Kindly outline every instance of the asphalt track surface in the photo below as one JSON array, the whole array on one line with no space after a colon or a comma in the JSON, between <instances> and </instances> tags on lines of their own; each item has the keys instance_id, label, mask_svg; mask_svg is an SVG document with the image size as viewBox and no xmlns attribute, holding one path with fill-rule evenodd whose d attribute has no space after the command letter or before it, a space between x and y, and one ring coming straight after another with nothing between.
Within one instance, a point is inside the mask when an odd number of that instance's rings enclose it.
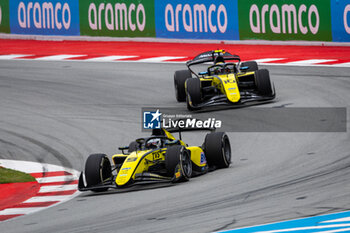
<instances>
[{"instance_id":1,"label":"asphalt track surface","mask_svg":"<svg viewBox=\"0 0 350 233\"><path fill-rule=\"evenodd\" d=\"M350 138L348 126L346 133L229 133L233 155L232 165L229 169L218 170L177 185L148 186L97 194L86 192L67 202L40 212L0 223L1 232L210 232L278 221L350 210L348 178L350 174ZM112 155L118 146L127 145L134 138L148 135L140 132L141 124L141 106L176 107L185 111L185 104L175 102L173 87L173 71L185 68L184 64L108 63L28 61L0 61L0 158L36 161L55 164L81 170L88 155L97 151ZM268 66L278 94L278 99L264 107L350 107L350 77L348 68ZM189 144L200 145L204 138L204 133L190 134L185 138ZM220 111L224 120L231 120L235 109ZM349 110L347 120L349 126Z\"/></svg>"}]
</instances>

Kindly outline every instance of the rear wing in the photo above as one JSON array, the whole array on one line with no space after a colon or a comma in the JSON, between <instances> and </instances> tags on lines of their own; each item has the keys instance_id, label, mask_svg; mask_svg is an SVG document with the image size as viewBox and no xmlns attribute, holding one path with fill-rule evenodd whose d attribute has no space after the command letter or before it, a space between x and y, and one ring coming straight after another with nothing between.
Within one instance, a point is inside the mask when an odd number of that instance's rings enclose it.
<instances>
[{"instance_id":1,"label":"rear wing","mask_svg":"<svg viewBox=\"0 0 350 233\"><path fill-rule=\"evenodd\" d=\"M223 59L224 61L229 60L241 61L240 57L237 55L233 55L223 50L212 50L214 51L209 51L202 53L198 55L193 59L187 62L186 65L189 67L193 65L208 62L213 62L219 57Z\"/></svg>"},{"instance_id":2,"label":"rear wing","mask_svg":"<svg viewBox=\"0 0 350 233\"><path fill-rule=\"evenodd\" d=\"M192 73L198 77L198 76L190 67L194 65L208 62L225 61L231 60L232 61L238 61L239 64L241 60L239 56L237 55L233 55L229 53L224 50L212 50L214 51L209 51L202 53L198 55L193 59L187 62L186 63L186 64L188 68Z\"/></svg>"}]
</instances>

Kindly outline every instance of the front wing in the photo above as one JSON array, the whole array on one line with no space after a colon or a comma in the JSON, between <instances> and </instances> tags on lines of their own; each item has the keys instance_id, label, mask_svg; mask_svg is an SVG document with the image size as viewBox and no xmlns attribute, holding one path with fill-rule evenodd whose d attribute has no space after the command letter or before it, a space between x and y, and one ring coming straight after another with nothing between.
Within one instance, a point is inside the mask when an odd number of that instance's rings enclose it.
<instances>
[{"instance_id":1,"label":"front wing","mask_svg":"<svg viewBox=\"0 0 350 233\"><path fill-rule=\"evenodd\" d=\"M214 96L208 100L205 101L196 105L192 105L192 101L189 101L189 105L194 109L199 109L205 107L215 106L224 105L230 106L235 105L242 105L249 102L253 102L268 101L273 100L276 96L275 88L273 85L273 91L272 95L265 96L263 95L258 95L252 92L241 92L241 100L235 103L231 102L227 99L226 95L222 94Z\"/></svg>"},{"instance_id":2,"label":"front wing","mask_svg":"<svg viewBox=\"0 0 350 233\"><path fill-rule=\"evenodd\" d=\"M130 187L134 185L141 184L157 183L164 182L172 182L174 178L162 176L154 173L148 172L142 172L144 173L139 173L135 175L135 179L130 181L127 185L123 185L122 187L118 186L114 181L115 181L116 176L111 177L111 179L107 182L102 183L97 185L90 186L86 186L84 183L83 178L83 174L82 172L79 178L78 189L80 191L98 190L101 189L101 190L109 188L113 188L114 189Z\"/></svg>"}]
</instances>

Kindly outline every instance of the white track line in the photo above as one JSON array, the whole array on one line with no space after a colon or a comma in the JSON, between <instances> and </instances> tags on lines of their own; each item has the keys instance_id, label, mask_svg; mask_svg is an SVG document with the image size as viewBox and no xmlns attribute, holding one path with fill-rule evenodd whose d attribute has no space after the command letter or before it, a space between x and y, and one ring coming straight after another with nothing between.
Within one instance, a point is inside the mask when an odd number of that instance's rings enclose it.
<instances>
[{"instance_id":1,"label":"white track line","mask_svg":"<svg viewBox=\"0 0 350 233\"><path fill-rule=\"evenodd\" d=\"M23 202L24 203L30 203L43 202L60 201L60 202L63 201L71 199L71 195L56 195L52 196L37 196L30 198Z\"/></svg>"},{"instance_id":2,"label":"white track line","mask_svg":"<svg viewBox=\"0 0 350 233\"><path fill-rule=\"evenodd\" d=\"M0 166L28 173L37 173L60 172L64 171L73 175L54 176L50 177L36 178L38 182L42 184L37 195L30 198L22 203L27 203L50 202L48 206L38 207L22 207L19 205L18 207L8 208L0 211L0 215L22 215L29 214L43 210L62 203L71 199L79 195L80 193L77 189L77 184L46 185L44 183L55 182L59 182L73 180L77 180L79 176L79 172L73 169L72 169L50 164L44 164L35 162L12 160L8 160L0 159ZM68 193L72 193L74 194L60 195L50 195L60 191L74 191ZM52 202L57 202L53 205ZM41 195L45 194L45 196L39 196Z\"/></svg>"},{"instance_id":3,"label":"white track line","mask_svg":"<svg viewBox=\"0 0 350 233\"><path fill-rule=\"evenodd\" d=\"M260 231L254 232L257 233L272 233L289 232L301 231L323 229L330 228L349 227L350 225L350 224L334 224L332 225L323 225L313 226L297 227L293 228L279 229L274 230ZM313 232L315 232L314 230Z\"/></svg>"},{"instance_id":4,"label":"white track line","mask_svg":"<svg viewBox=\"0 0 350 233\"><path fill-rule=\"evenodd\" d=\"M291 62L287 62L286 64L291 65L312 65L320 63L335 61L337 60L333 59L309 59L307 60L303 60Z\"/></svg>"},{"instance_id":5,"label":"white track line","mask_svg":"<svg viewBox=\"0 0 350 233\"><path fill-rule=\"evenodd\" d=\"M350 62L345 62L347 63L341 63L337 64L337 66L342 67L350 67Z\"/></svg>"},{"instance_id":6,"label":"white track line","mask_svg":"<svg viewBox=\"0 0 350 233\"><path fill-rule=\"evenodd\" d=\"M159 56L161 57L156 57L141 59L137 61L140 62L163 62L169 60L180 59L185 58L187 57L182 57L166 56Z\"/></svg>"},{"instance_id":7,"label":"white track line","mask_svg":"<svg viewBox=\"0 0 350 233\"><path fill-rule=\"evenodd\" d=\"M75 184L71 185L60 185L44 186L40 187L39 193L53 192L60 191L76 190L77 189L77 185Z\"/></svg>"},{"instance_id":8,"label":"white track line","mask_svg":"<svg viewBox=\"0 0 350 233\"><path fill-rule=\"evenodd\" d=\"M54 177L50 177L36 178L37 182L43 184L47 183L56 182L72 181L77 180L77 177L75 176L52 176Z\"/></svg>"},{"instance_id":9,"label":"white track line","mask_svg":"<svg viewBox=\"0 0 350 233\"><path fill-rule=\"evenodd\" d=\"M32 55L25 54L27 55L21 54L12 54L8 55L0 55L0 60L9 60L19 58L30 56L34 56Z\"/></svg>"},{"instance_id":10,"label":"white track line","mask_svg":"<svg viewBox=\"0 0 350 233\"><path fill-rule=\"evenodd\" d=\"M287 58L265 58L263 59L257 59L253 61L256 61L258 63L266 63L276 61L283 60Z\"/></svg>"},{"instance_id":11,"label":"white track line","mask_svg":"<svg viewBox=\"0 0 350 233\"><path fill-rule=\"evenodd\" d=\"M4 167L16 170L19 170L26 173L54 172L57 171L66 171L71 173L79 177L79 172L76 171L72 169L66 168L64 168L60 166L50 164L33 162L27 161L7 160L0 159L0 166L4 166Z\"/></svg>"},{"instance_id":12,"label":"white track line","mask_svg":"<svg viewBox=\"0 0 350 233\"><path fill-rule=\"evenodd\" d=\"M102 56L104 57L99 57L87 59L84 61L94 61L99 62L97 61L103 62L114 61L123 59L134 58L139 56Z\"/></svg>"},{"instance_id":13,"label":"white track line","mask_svg":"<svg viewBox=\"0 0 350 233\"><path fill-rule=\"evenodd\" d=\"M83 57L81 59L71 60L66 60L69 58L84 56L87 55L58 55L42 57L31 59L24 58L31 55L9 54L11 55L0 55L0 60L26 60L28 61L32 60L47 61L74 61L99 62L133 62L156 63L184 63L187 61L177 61L175 60L185 58L187 57L171 56L167 56L147 58L137 60L126 60L129 58L134 58L139 56L106 56L87 59ZM263 58L254 60L259 64L263 65L280 66L297 66L332 67L350 67L350 62L341 63L325 64L321 63L332 61L338 61L333 59L312 59L289 62L281 63L283 62L277 62L287 58ZM170 61L174 59L175 61Z\"/></svg>"},{"instance_id":14,"label":"white track line","mask_svg":"<svg viewBox=\"0 0 350 233\"><path fill-rule=\"evenodd\" d=\"M330 233L345 232L350 232L350 228L344 228L340 229L326 231L322 231L312 232L315 233Z\"/></svg>"},{"instance_id":15,"label":"white track line","mask_svg":"<svg viewBox=\"0 0 350 233\"><path fill-rule=\"evenodd\" d=\"M341 218L330 220L320 222L322 223L326 223L341 222L350 222L350 217L343 217L345 218Z\"/></svg>"},{"instance_id":16,"label":"white track line","mask_svg":"<svg viewBox=\"0 0 350 233\"><path fill-rule=\"evenodd\" d=\"M23 214L27 214L36 212L44 209L46 207L25 207L23 208L8 208L1 211L0 210L0 215L8 215Z\"/></svg>"},{"instance_id":17,"label":"white track line","mask_svg":"<svg viewBox=\"0 0 350 233\"><path fill-rule=\"evenodd\" d=\"M42 57L36 58L33 60L37 60L54 61L66 60L65 59L80 57L85 56L87 55L69 55L64 54L60 55L55 55Z\"/></svg>"}]
</instances>

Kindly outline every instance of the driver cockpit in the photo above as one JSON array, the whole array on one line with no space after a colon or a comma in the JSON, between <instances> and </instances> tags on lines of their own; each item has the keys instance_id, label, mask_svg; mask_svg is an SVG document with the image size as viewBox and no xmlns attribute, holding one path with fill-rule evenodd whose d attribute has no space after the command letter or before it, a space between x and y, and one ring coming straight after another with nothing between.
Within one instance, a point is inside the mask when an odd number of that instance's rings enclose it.
<instances>
[{"instance_id":1,"label":"driver cockpit","mask_svg":"<svg viewBox=\"0 0 350 233\"><path fill-rule=\"evenodd\" d=\"M225 61L224 57L220 56L217 56L214 61L214 65L210 66L207 71L208 73L208 75L220 75L225 74L236 73L237 71L236 64L231 62L229 63L225 63Z\"/></svg>"},{"instance_id":2,"label":"driver cockpit","mask_svg":"<svg viewBox=\"0 0 350 233\"><path fill-rule=\"evenodd\" d=\"M227 74L236 73L237 71L236 65L233 63L222 63L220 62L208 67L207 73L208 71L208 75L218 75Z\"/></svg>"},{"instance_id":3,"label":"driver cockpit","mask_svg":"<svg viewBox=\"0 0 350 233\"><path fill-rule=\"evenodd\" d=\"M161 148L162 144L162 142L160 138L153 138L149 140L148 140L145 145L146 149L156 149Z\"/></svg>"}]
</instances>

